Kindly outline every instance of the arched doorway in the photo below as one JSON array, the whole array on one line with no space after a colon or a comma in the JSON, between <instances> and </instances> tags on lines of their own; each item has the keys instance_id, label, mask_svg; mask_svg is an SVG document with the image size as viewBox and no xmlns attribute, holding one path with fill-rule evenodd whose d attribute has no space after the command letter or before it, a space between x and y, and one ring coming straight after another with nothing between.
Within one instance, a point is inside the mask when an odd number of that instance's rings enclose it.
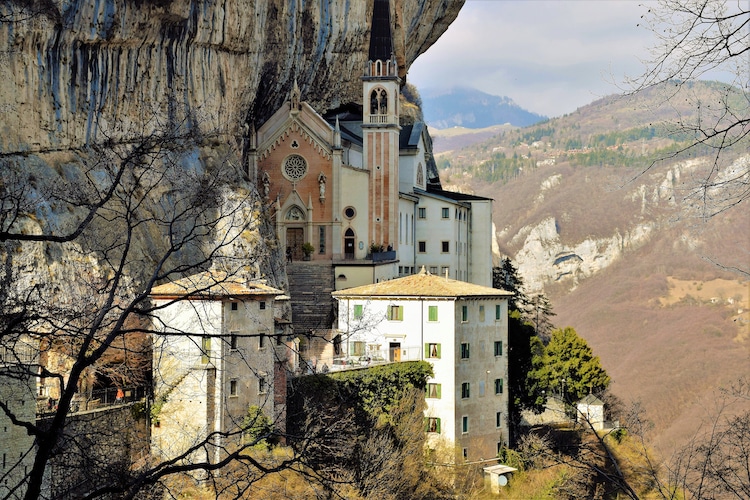
<instances>
[{"instance_id":1,"label":"arched doorway","mask_svg":"<svg viewBox=\"0 0 750 500\"><path fill-rule=\"evenodd\" d=\"M292 259L295 261L302 260L303 257L302 246L305 241L304 236L304 228L300 223L304 222L306 218L303 210L296 206L292 206L287 212L285 217L286 231L286 242L287 248L291 249Z\"/></svg>"},{"instance_id":2,"label":"arched doorway","mask_svg":"<svg viewBox=\"0 0 750 500\"><path fill-rule=\"evenodd\" d=\"M344 242L345 259L355 259L355 235L354 231L350 228L348 228L345 233Z\"/></svg>"}]
</instances>

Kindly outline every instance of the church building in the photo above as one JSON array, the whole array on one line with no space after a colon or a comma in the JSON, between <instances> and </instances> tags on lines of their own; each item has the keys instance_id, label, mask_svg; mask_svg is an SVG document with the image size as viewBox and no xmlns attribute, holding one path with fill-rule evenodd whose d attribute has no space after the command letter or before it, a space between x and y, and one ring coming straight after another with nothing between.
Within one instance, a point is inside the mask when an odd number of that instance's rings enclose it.
<instances>
[{"instance_id":1,"label":"church building","mask_svg":"<svg viewBox=\"0 0 750 500\"><path fill-rule=\"evenodd\" d=\"M288 262L325 266L330 270L332 291L378 282L412 274L424 266L428 272L486 286L491 286L491 199L442 190L431 150L431 142L424 122L401 124L400 115L402 81L393 51L389 0L375 0L368 62L362 71L362 108L351 106L322 115L305 102L296 81L288 101L257 129L250 139L248 169L266 200L275 208L275 224L279 242L286 251ZM301 334L298 319L295 314L295 330ZM293 304L299 301L291 289Z\"/></svg>"}]
</instances>

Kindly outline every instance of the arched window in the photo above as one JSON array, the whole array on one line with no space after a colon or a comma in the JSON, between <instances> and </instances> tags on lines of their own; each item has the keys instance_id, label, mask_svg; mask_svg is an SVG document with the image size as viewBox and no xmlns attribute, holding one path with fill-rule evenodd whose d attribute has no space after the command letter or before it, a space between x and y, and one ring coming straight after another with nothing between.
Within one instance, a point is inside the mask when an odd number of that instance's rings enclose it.
<instances>
[{"instance_id":1,"label":"arched window","mask_svg":"<svg viewBox=\"0 0 750 500\"><path fill-rule=\"evenodd\" d=\"M388 98L387 94L385 90L381 88L375 89L371 92L371 114L379 114L383 115L387 114L388 106Z\"/></svg>"}]
</instances>

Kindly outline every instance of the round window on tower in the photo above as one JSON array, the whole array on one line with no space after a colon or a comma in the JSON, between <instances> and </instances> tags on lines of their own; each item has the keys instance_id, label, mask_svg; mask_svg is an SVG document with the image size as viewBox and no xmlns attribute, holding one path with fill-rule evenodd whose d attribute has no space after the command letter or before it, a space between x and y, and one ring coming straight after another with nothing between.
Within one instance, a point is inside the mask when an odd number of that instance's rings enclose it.
<instances>
[{"instance_id":1,"label":"round window on tower","mask_svg":"<svg viewBox=\"0 0 750 500\"><path fill-rule=\"evenodd\" d=\"M308 166L306 161L301 155L294 154L287 157L284 162L282 170L284 176L292 182L297 182L305 176L308 170Z\"/></svg>"},{"instance_id":2,"label":"round window on tower","mask_svg":"<svg viewBox=\"0 0 750 500\"><path fill-rule=\"evenodd\" d=\"M354 218L356 214L356 209L355 211L354 207L349 206L344 209L344 216L348 219L352 219Z\"/></svg>"}]
</instances>

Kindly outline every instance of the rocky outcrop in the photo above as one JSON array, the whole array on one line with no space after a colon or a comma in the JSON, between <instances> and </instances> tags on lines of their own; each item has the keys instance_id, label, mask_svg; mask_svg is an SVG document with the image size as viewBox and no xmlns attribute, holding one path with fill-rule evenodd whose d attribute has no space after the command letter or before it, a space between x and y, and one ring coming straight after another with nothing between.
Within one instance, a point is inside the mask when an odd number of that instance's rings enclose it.
<instances>
[{"instance_id":1,"label":"rocky outcrop","mask_svg":"<svg viewBox=\"0 0 750 500\"><path fill-rule=\"evenodd\" d=\"M324 0L317 2L260 1L164 0L50 0L35 2L11 0L0 5L0 115L0 152L63 150L97 142L134 139L171 121L229 136L242 135L244 123L257 126L284 102L296 78L304 98L320 112L361 100L360 78L367 55L372 1ZM394 27L394 47L403 77L416 57L430 47L456 16L464 0L394 0L391 4Z\"/></svg>"},{"instance_id":2,"label":"rocky outcrop","mask_svg":"<svg viewBox=\"0 0 750 500\"><path fill-rule=\"evenodd\" d=\"M621 258L625 252L637 248L647 241L654 228L652 224L641 224L622 232L618 231L608 238L587 238L573 245L567 245L562 242L557 229L558 225L554 218L547 218L535 226L522 228L518 233L526 235L522 246L515 259L519 273L524 279L529 292L541 292L546 284L562 282L569 288L574 288L580 280L591 276Z\"/></svg>"}]
</instances>

